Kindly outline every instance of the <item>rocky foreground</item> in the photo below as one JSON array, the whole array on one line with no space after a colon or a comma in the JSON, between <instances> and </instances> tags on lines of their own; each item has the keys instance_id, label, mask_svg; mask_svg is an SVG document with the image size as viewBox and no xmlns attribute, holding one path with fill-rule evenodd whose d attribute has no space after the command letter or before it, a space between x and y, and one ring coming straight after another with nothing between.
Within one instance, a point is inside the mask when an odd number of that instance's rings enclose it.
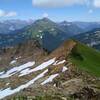
<instances>
[{"instance_id":1,"label":"rocky foreground","mask_svg":"<svg viewBox=\"0 0 100 100\"><path fill-rule=\"evenodd\" d=\"M77 44L77 42L70 40L66 42L63 43L59 48L54 51L50 53L42 48L36 40L30 40L30 41L15 47L3 49L0 52L0 99L3 100L75 100L99 100L100 96L100 79L94 75L90 74L89 73L78 68L77 67L72 61L70 57L71 54L73 49L74 49Z\"/></svg>"}]
</instances>

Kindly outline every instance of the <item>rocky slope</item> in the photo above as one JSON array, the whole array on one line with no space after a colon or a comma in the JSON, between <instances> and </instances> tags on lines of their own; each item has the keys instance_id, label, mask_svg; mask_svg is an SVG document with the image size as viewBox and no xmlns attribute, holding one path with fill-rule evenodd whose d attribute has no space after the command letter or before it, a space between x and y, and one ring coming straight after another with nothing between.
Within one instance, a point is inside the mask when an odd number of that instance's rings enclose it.
<instances>
[{"instance_id":1,"label":"rocky slope","mask_svg":"<svg viewBox=\"0 0 100 100\"><path fill-rule=\"evenodd\" d=\"M34 40L30 40L24 44L20 44L19 46L11 48L9 48L1 50L0 57L0 99L7 100L12 99L16 100L19 99L26 100L30 100L29 98L33 99L34 100L65 100L73 98L75 99L84 100L99 100L100 93L99 86L99 78L94 75L96 74L90 74L88 71L78 68L72 59L72 52L78 43L78 42L71 40L64 42L59 48L54 51L50 53L42 49L38 41ZM97 55L98 59L100 59L100 55ZM82 57L84 56L83 54Z\"/></svg>"}]
</instances>

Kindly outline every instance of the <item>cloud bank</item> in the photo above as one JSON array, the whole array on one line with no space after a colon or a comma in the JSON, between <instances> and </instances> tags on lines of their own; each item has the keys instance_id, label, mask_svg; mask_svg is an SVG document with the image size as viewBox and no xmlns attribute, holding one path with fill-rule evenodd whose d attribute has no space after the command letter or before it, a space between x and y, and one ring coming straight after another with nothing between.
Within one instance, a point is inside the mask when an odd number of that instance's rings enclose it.
<instances>
[{"instance_id":1,"label":"cloud bank","mask_svg":"<svg viewBox=\"0 0 100 100\"><path fill-rule=\"evenodd\" d=\"M77 4L81 5L84 4L86 0L32 0L33 6L40 7L49 7L47 8L55 7L55 8L57 7L61 7L68 6L76 4L79 5Z\"/></svg>"},{"instance_id":2,"label":"cloud bank","mask_svg":"<svg viewBox=\"0 0 100 100\"><path fill-rule=\"evenodd\" d=\"M40 7L47 8L53 8L62 7L76 5L85 5L89 7L90 6L91 7L92 6L96 8L100 8L100 0L32 0L32 2L33 6L38 7L42 8Z\"/></svg>"},{"instance_id":3,"label":"cloud bank","mask_svg":"<svg viewBox=\"0 0 100 100\"><path fill-rule=\"evenodd\" d=\"M17 13L13 11L9 12L3 11L5 10L0 9L0 17L12 17L17 15Z\"/></svg>"},{"instance_id":4,"label":"cloud bank","mask_svg":"<svg viewBox=\"0 0 100 100\"><path fill-rule=\"evenodd\" d=\"M100 0L94 0L94 3L93 3L95 7L100 8Z\"/></svg>"}]
</instances>

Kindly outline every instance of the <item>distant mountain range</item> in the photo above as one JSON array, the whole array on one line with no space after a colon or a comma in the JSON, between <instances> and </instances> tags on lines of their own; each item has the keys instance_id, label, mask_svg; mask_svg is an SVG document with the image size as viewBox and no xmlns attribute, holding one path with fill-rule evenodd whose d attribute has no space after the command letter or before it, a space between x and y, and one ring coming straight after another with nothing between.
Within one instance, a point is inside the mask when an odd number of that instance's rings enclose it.
<instances>
[{"instance_id":1,"label":"distant mountain range","mask_svg":"<svg viewBox=\"0 0 100 100\"><path fill-rule=\"evenodd\" d=\"M96 48L94 49L100 50L100 28L96 29L94 29L88 32L74 36L73 38L80 41L81 42L86 44L91 47Z\"/></svg>"},{"instance_id":2,"label":"distant mountain range","mask_svg":"<svg viewBox=\"0 0 100 100\"><path fill-rule=\"evenodd\" d=\"M30 21L20 20L3 20L5 21L0 21L0 35L2 33L3 34L7 34L11 32L12 31L18 30L23 28L28 25L32 24L34 22L31 20L32 21L28 20Z\"/></svg>"},{"instance_id":3,"label":"distant mountain range","mask_svg":"<svg viewBox=\"0 0 100 100\"><path fill-rule=\"evenodd\" d=\"M20 34L21 36L19 37L23 37L23 35L26 36L28 36L32 38L36 38L38 41L39 39L39 41L43 47L44 48L50 51L51 51L56 48L65 40L71 36L73 36L63 30L59 25L50 20L46 18L44 18L39 20L38 20L33 23L34 24L28 25L29 26L23 28L19 30L12 31L11 34L11 35L13 34L17 34L15 35ZM5 41L7 41L7 39L2 40ZM1 43L2 45L2 41L1 39ZM13 36L8 36L11 37ZM10 44L12 45L11 42ZM7 37L6 35L5 37ZM14 44L14 41L13 42Z\"/></svg>"},{"instance_id":4,"label":"distant mountain range","mask_svg":"<svg viewBox=\"0 0 100 100\"><path fill-rule=\"evenodd\" d=\"M33 22L34 21L29 22L17 20L13 20L2 22L5 26L4 25L3 27L1 23L0 25L2 26L1 29L3 30L0 30L2 33L0 35L0 47L5 46L9 46L16 45L22 42L28 40L26 39L34 38L38 40L42 46L44 48L48 50L49 51L51 51L55 49L60 45L66 40L72 37L75 37L75 39L79 40L84 43L88 44L88 45L93 47L97 49L100 49L99 42L100 44L100 40L97 34L99 34L99 32L96 32L96 29L97 27L99 31L100 25L100 23L94 22L70 22L64 21L60 23L56 23L47 18L42 18L44 19L40 19ZM13 27L15 26L14 30L9 30L10 27L14 26ZM3 28L7 26L7 30L6 28ZM4 34L7 33L6 35ZM89 34L91 35L88 35Z\"/></svg>"},{"instance_id":5,"label":"distant mountain range","mask_svg":"<svg viewBox=\"0 0 100 100\"><path fill-rule=\"evenodd\" d=\"M100 28L100 22L70 22L65 21L58 23L59 22L54 22L55 24L61 28L62 28L63 32L64 30L65 32L71 34L69 35L74 35L85 32L90 31L93 29L98 28ZM32 19L30 20L25 21L27 20L14 20L16 19L12 20L6 20L2 21L1 19L0 24L0 33L5 34L10 33L12 31L18 30L23 28L29 25L32 25L33 23L40 22L41 24L40 20L43 22L47 21L51 21L49 20L51 19L45 18L42 19L34 21Z\"/></svg>"},{"instance_id":6,"label":"distant mountain range","mask_svg":"<svg viewBox=\"0 0 100 100\"><path fill-rule=\"evenodd\" d=\"M100 28L100 22L74 22L72 23L76 25L80 28L83 29L83 32L87 32L97 28Z\"/></svg>"},{"instance_id":7,"label":"distant mountain range","mask_svg":"<svg viewBox=\"0 0 100 100\"><path fill-rule=\"evenodd\" d=\"M29 35L26 35L22 33L23 34L16 33L14 34L0 34L0 48L6 48L10 47L15 46L28 40L29 40Z\"/></svg>"},{"instance_id":8,"label":"distant mountain range","mask_svg":"<svg viewBox=\"0 0 100 100\"><path fill-rule=\"evenodd\" d=\"M81 27L79 27L76 23L72 22L62 21L64 22L58 23L61 28L66 32L70 34L71 36L81 33L85 32L85 30Z\"/></svg>"}]
</instances>

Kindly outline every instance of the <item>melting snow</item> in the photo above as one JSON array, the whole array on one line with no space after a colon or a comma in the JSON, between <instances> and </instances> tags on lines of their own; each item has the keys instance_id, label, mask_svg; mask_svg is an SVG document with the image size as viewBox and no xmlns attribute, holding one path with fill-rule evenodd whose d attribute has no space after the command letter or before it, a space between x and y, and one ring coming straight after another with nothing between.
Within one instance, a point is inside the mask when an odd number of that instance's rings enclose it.
<instances>
[{"instance_id":1,"label":"melting snow","mask_svg":"<svg viewBox=\"0 0 100 100\"><path fill-rule=\"evenodd\" d=\"M5 73L0 75L0 78L7 78L11 76L24 69L32 66L36 63L34 62L28 62L28 63L21 65L17 67L15 67L9 70Z\"/></svg>"},{"instance_id":2,"label":"melting snow","mask_svg":"<svg viewBox=\"0 0 100 100\"><path fill-rule=\"evenodd\" d=\"M66 60L64 60L59 62L57 61L52 65L57 65L62 64L66 62Z\"/></svg>"},{"instance_id":3,"label":"melting snow","mask_svg":"<svg viewBox=\"0 0 100 100\"><path fill-rule=\"evenodd\" d=\"M10 84L11 83L6 83L6 86Z\"/></svg>"},{"instance_id":4,"label":"melting snow","mask_svg":"<svg viewBox=\"0 0 100 100\"><path fill-rule=\"evenodd\" d=\"M7 78L17 73L17 72L21 72L20 73L19 77L29 74L33 72L35 72L46 68L50 65L54 63L56 58L52 58L54 59L51 59L34 68L32 69L28 68L34 65L36 63L34 62L29 62L18 67L15 67L9 70L5 73L3 72L1 75L0 73L0 78Z\"/></svg>"},{"instance_id":5,"label":"melting snow","mask_svg":"<svg viewBox=\"0 0 100 100\"><path fill-rule=\"evenodd\" d=\"M0 72L0 75L4 74L4 70L3 72Z\"/></svg>"},{"instance_id":6,"label":"melting snow","mask_svg":"<svg viewBox=\"0 0 100 100\"><path fill-rule=\"evenodd\" d=\"M26 69L21 71L19 77L29 74L30 68L28 68Z\"/></svg>"},{"instance_id":7,"label":"melting snow","mask_svg":"<svg viewBox=\"0 0 100 100\"><path fill-rule=\"evenodd\" d=\"M50 59L50 60L43 63L35 68L30 70L28 69L25 70L20 72L21 74L20 73L19 77L22 76L29 74L33 72L35 72L46 68L50 65L54 63L56 58L52 58L54 59Z\"/></svg>"},{"instance_id":8,"label":"melting snow","mask_svg":"<svg viewBox=\"0 0 100 100\"><path fill-rule=\"evenodd\" d=\"M48 79L41 83L41 85L44 85L50 82L52 82L53 79L59 75L60 74L53 74L55 75L51 75Z\"/></svg>"},{"instance_id":9,"label":"melting snow","mask_svg":"<svg viewBox=\"0 0 100 100\"><path fill-rule=\"evenodd\" d=\"M21 56L20 56L14 59L16 59L17 60L21 58Z\"/></svg>"},{"instance_id":10,"label":"melting snow","mask_svg":"<svg viewBox=\"0 0 100 100\"><path fill-rule=\"evenodd\" d=\"M40 36L41 40L43 37L44 36Z\"/></svg>"},{"instance_id":11,"label":"melting snow","mask_svg":"<svg viewBox=\"0 0 100 100\"><path fill-rule=\"evenodd\" d=\"M53 64L53 65L57 65L62 64L66 61L65 60L58 62L57 60L55 63L56 58L54 58L49 60L45 62L44 62L40 65L32 69L29 68L35 64L35 62L29 62L25 64L21 65L17 67L15 67L11 69L6 72L0 72L0 78L7 78L13 75L14 74L18 73L16 72L20 72L19 78L20 77L26 75L30 73L35 72L41 70L42 70ZM17 87L18 88L13 89L10 87L9 87L5 89L0 89L0 99L2 99L6 97L16 93L24 89L24 88L28 88L30 85L34 84L34 82L43 77L44 77L44 76L48 71L48 69L47 69L41 73L34 78L28 82L24 84ZM57 77L59 74L57 73L58 74L54 74L48 77L45 81L40 84L43 85L44 85L48 83L53 81L53 79ZM64 66L62 70L62 72L65 72L68 68ZM8 86L10 83L5 84Z\"/></svg>"},{"instance_id":12,"label":"melting snow","mask_svg":"<svg viewBox=\"0 0 100 100\"><path fill-rule=\"evenodd\" d=\"M43 63L32 70L34 73L34 71L38 71L43 69L47 67L55 62L55 58L52 59L48 61Z\"/></svg>"},{"instance_id":13,"label":"melting snow","mask_svg":"<svg viewBox=\"0 0 100 100\"><path fill-rule=\"evenodd\" d=\"M2 99L6 97L16 93L24 89L25 88L27 88L31 85L36 81L44 76L48 71L49 70L46 70L40 74L27 83L20 86L14 89L11 89L11 87L8 88L3 90L0 90L0 99Z\"/></svg>"},{"instance_id":14,"label":"melting snow","mask_svg":"<svg viewBox=\"0 0 100 100\"><path fill-rule=\"evenodd\" d=\"M10 62L10 64L14 64L18 61L14 60Z\"/></svg>"},{"instance_id":15,"label":"melting snow","mask_svg":"<svg viewBox=\"0 0 100 100\"><path fill-rule=\"evenodd\" d=\"M41 30L37 31L41 33L43 31Z\"/></svg>"},{"instance_id":16,"label":"melting snow","mask_svg":"<svg viewBox=\"0 0 100 100\"><path fill-rule=\"evenodd\" d=\"M51 27L51 31L54 31L56 29L52 28Z\"/></svg>"},{"instance_id":17,"label":"melting snow","mask_svg":"<svg viewBox=\"0 0 100 100\"><path fill-rule=\"evenodd\" d=\"M64 71L68 70L68 68L64 66L62 70L62 72L66 72Z\"/></svg>"}]
</instances>

